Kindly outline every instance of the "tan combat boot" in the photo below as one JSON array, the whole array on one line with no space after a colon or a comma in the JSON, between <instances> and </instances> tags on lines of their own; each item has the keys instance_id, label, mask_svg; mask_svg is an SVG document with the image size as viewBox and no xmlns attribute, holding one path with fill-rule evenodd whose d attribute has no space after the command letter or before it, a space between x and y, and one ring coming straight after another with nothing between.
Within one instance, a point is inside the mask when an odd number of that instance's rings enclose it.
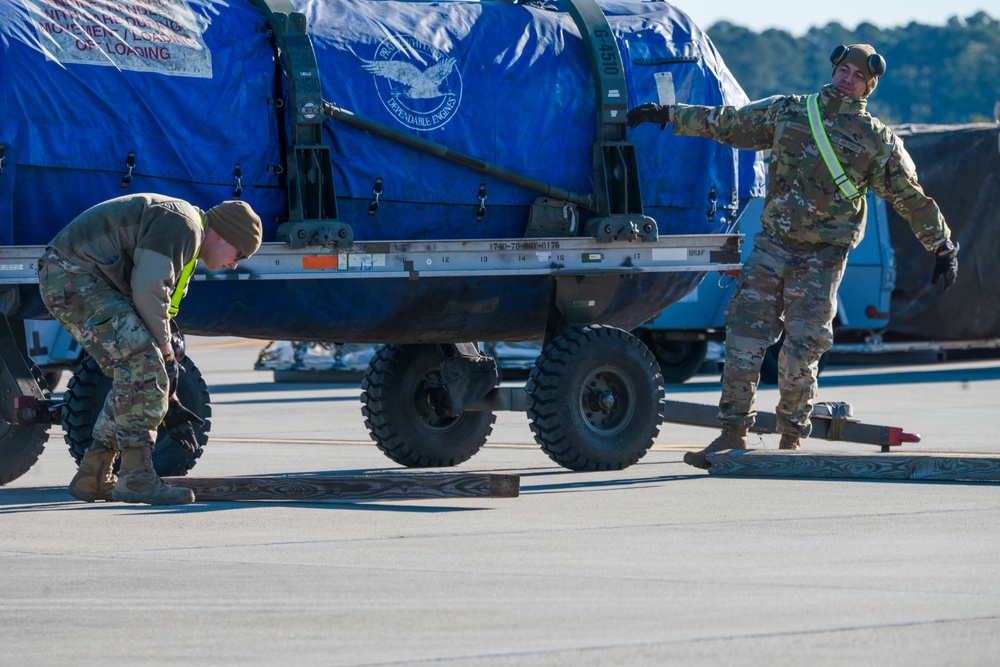
<instances>
[{"instance_id":1,"label":"tan combat boot","mask_svg":"<svg viewBox=\"0 0 1000 667\"><path fill-rule=\"evenodd\" d=\"M686 452L683 458L684 462L697 468L706 469L711 465L706 454L731 449L747 449L747 427L725 424L722 428L722 433L706 448L697 452Z\"/></svg>"},{"instance_id":2,"label":"tan combat boot","mask_svg":"<svg viewBox=\"0 0 1000 667\"><path fill-rule=\"evenodd\" d=\"M129 503L141 503L153 505L171 505L188 504L194 502L194 493L190 489L173 487L165 483L157 475L151 463L151 448L147 447L123 449L118 480L112 492L113 500Z\"/></svg>"},{"instance_id":3,"label":"tan combat boot","mask_svg":"<svg viewBox=\"0 0 1000 667\"><path fill-rule=\"evenodd\" d=\"M69 485L67 490L70 496L78 500L86 502L92 502L99 500L112 501L112 490L117 480L113 470L114 463L118 456L117 450L108 449L102 445L95 442L86 452L80 463L79 469Z\"/></svg>"},{"instance_id":4,"label":"tan combat boot","mask_svg":"<svg viewBox=\"0 0 1000 667\"><path fill-rule=\"evenodd\" d=\"M801 448L801 442L799 437L797 436L786 434L782 434L779 445L779 450L797 450Z\"/></svg>"}]
</instances>

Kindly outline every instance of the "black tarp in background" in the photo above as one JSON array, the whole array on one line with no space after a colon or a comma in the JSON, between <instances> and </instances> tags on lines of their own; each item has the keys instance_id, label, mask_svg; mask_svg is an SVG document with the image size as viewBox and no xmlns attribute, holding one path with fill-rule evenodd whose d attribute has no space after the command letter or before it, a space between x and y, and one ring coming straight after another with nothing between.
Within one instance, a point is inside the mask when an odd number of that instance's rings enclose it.
<instances>
[{"instance_id":1,"label":"black tarp in background","mask_svg":"<svg viewBox=\"0 0 1000 667\"><path fill-rule=\"evenodd\" d=\"M890 233L897 263L897 286L892 295L891 316L886 337L929 339L944 341L1000 337L1000 124L969 124L965 125L905 125L892 128L902 139L916 165L920 182L926 193L937 201L956 239L961 243L958 283L944 295L941 283L935 286L929 284L935 260L916 239L905 221L889 207Z\"/></svg>"}]
</instances>

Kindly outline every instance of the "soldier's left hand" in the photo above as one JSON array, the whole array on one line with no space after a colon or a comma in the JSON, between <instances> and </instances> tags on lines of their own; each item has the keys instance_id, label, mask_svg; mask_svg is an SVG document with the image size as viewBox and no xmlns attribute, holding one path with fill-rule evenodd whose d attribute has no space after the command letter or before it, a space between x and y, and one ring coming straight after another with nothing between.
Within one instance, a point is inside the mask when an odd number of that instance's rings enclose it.
<instances>
[{"instance_id":1,"label":"soldier's left hand","mask_svg":"<svg viewBox=\"0 0 1000 667\"><path fill-rule=\"evenodd\" d=\"M172 398L169 403L167 412L163 420L163 424L167 429L168 434L174 442L184 447L192 453L197 453L199 446L196 433L193 428L193 424L204 425L205 421L197 415L182 405L176 398Z\"/></svg>"},{"instance_id":2,"label":"soldier's left hand","mask_svg":"<svg viewBox=\"0 0 1000 667\"><path fill-rule=\"evenodd\" d=\"M205 420L187 408L174 396L168 403L168 408L163 420L163 424L169 429L185 424L194 423L204 426Z\"/></svg>"},{"instance_id":3,"label":"soldier's left hand","mask_svg":"<svg viewBox=\"0 0 1000 667\"><path fill-rule=\"evenodd\" d=\"M933 270L931 283L936 285L943 276L944 280L944 292L952 287L957 280L958 266L958 261L957 257L959 249L959 245L956 241L953 245L949 242L937 250L934 272Z\"/></svg>"},{"instance_id":4,"label":"soldier's left hand","mask_svg":"<svg viewBox=\"0 0 1000 667\"><path fill-rule=\"evenodd\" d=\"M668 106L663 106L652 103L646 103L630 110L627 115L626 120L629 128L633 129L646 122L650 122L660 124L662 130L666 123L670 122L670 110Z\"/></svg>"},{"instance_id":5,"label":"soldier's left hand","mask_svg":"<svg viewBox=\"0 0 1000 667\"><path fill-rule=\"evenodd\" d=\"M167 429L168 433L172 440L192 453L197 453L199 446L196 434L190 422L184 422Z\"/></svg>"}]
</instances>

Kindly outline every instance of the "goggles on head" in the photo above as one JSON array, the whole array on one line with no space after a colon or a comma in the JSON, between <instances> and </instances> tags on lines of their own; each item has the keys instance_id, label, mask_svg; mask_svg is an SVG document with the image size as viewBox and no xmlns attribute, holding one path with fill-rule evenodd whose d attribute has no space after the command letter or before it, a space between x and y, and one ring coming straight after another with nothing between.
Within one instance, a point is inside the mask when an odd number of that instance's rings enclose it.
<instances>
[{"instance_id":1,"label":"goggles on head","mask_svg":"<svg viewBox=\"0 0 1000 667\"><path fill-rule=\"evenodd\" d=\"M867 64L869 72L872 76L879 77L883 76L886 70L886 61L880 54L874 53L868 57ZM836 47L832 52L829 59L835 68L841 64L848 54L851 49L847 46L842 44Z\"/></svg>"}]
</instances>

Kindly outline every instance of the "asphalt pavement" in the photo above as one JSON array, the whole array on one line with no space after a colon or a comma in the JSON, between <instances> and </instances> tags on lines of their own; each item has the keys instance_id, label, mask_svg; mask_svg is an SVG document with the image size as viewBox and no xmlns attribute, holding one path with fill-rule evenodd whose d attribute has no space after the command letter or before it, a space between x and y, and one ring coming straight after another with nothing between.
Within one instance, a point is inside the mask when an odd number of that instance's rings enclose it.
<instances>
[{"instance_id":1,"label":"asphalt pavement","mask_svg":"<svg viewBox=\"0 0 1000 667\"><path fill-rule=\"evenodd\" d=\"M525 414L502 412L483 451L452 471L520 474L521 497L510 499L459 498L363 503L218 502L171 508L75 502L64 492L75 466L56 428L39 463L0 492L0 665L384 665L539 666L670 665L996 665L1000 649L1000 488L998 484L721 478L682 464L683 451L708 444L714 430L664 424L652 450L635 466L620 472L575 473L560 468L535 446ZM252 370L263 341L192 338L187 348L208 382L213 408L211 440L191 476L338 475L404 471L375 448L363 423L357 384L274 383L271 372ZM1000 453L996 421L1000 399L1000 360L926 361L888 365L829 366L821 379L821 400L850 402L858 418L922 435L907 451ZM669 399L713 404L719 399L719 378L708 373L667 389ZM877 447L806 441L807 450L877 452ZM778 395L770 388L761 391L758 408L771 411ZM775 449L778 436L752 437L751 446Z\"/></svg>"}]
</instances>

